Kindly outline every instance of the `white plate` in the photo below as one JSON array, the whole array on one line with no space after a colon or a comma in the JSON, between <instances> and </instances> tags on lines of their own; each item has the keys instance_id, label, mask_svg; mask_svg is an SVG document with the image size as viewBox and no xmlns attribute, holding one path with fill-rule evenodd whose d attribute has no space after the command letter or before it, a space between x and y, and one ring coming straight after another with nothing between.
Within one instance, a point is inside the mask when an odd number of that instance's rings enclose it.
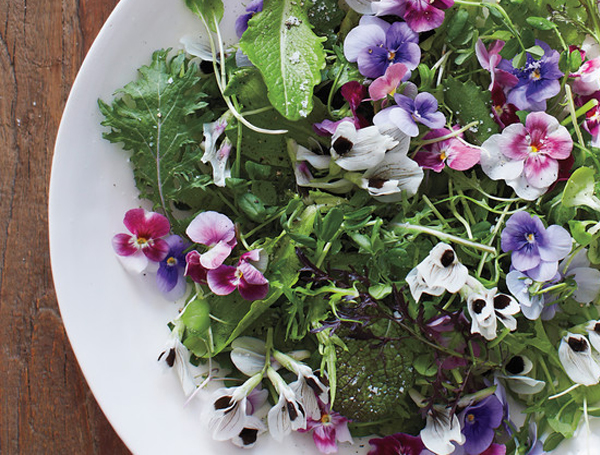
<instances>
[{"instance_id":1,"label":"white plate","mask_svg":"<svg viewBox=\"0 0 600 455\"><path fill-rule=\"evenodd\" d=\"M242 452L231 444L213 442L200 419L201 403L196 401L184 408L185 398L175 374L164 372L156 360L169 333L166 323L177 314L178 306L163 299L151 281L125 273L111 248L111 239L114 234L124 231L122 220L126 210L140 205L125 152L102 139L101 115L97 106L97 99L110 100L114 91L135 78L135 69L149 62L153 51L165 47L179 48L180 36L200 32L201 26L198 19L185 8L183 0L122 0L102 29L82 66L67 103L56 144L50 189L49 227L53 274L61 312L70 341L90 388L110 422L132 452L139 455L177 453L210 455ZM286 454L317 453L309 435L292 435L281 445L267 437L261 439L254 449L243 453ZM231 25L241 6L237 0L232 0L224 22ZM369 448L358 444L345 449L341 453L365 453ZM574 446L572 454L586 453Z\"/></svg>"}]
</instances>

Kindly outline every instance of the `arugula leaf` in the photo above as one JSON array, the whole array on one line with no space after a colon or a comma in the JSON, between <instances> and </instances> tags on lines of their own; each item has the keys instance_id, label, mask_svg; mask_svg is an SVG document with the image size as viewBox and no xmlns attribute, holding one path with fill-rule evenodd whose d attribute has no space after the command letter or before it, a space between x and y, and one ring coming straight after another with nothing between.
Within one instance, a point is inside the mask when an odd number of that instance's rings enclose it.
<instances>
[{"instance_id":1,"label":"arugula leaf","mask_svg":"<svg viewBox=\"0 0 600 455\"><path fill-rule=\"evenodd\" d=\"M199 172L195 165L199 160L200 148L195 148L190 152L188 145L196 143L196 138L201 138L202 124L210 119L210 112L198 117L197 112L207 105L201 100L204 96L196 86L199 79L196 68L187 61L183 53L168 59L169 50L159 50L153 54L151 64L138 69L139 78L116 92L118 96L110 105L98 99L99 108L105 118L102 125L111 129L102 136L113 143L122 143L124 149L132 152L131 159L134 169L134 176L142 197L151 200L156 207L161 207L167 215L172 211L167 201L180 202L181 183L197 181Z\"/></svg>"},{"instance_id":2,"label":"arugula leaf","mask_svg":"<svg viewBox=\"0 0 600 455\"><path fill-rule=\"evenodd\" d=\"M309 114L313 107L313 89L321 80L321 71L325 66L325 55L322 42L325 40L316 36L311 29L306 12L301 2L292 0L265 0L262 12L255 15L249 22L249 27L242 37L240 45L253 64L260 70L268 89L268 97L273 106L287 119L296 120Z\"/></svg>"},{"instance_id":3,"label":"arugula leaf","mask_svg":"<svg viewBox=\"0 0 600 455\"><path fill-rule=\"evenodd\" d=\"M224 14L224 6L222 0L185 0L187 7L199 17L212 31L216 31L216 26L221 20Z\"/></svg>"}]
</instances>

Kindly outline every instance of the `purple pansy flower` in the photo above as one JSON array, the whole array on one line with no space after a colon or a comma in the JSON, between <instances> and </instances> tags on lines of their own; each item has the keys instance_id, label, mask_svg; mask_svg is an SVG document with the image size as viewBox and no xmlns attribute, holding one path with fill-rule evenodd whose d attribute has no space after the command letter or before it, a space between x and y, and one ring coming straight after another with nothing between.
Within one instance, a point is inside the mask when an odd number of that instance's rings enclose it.
<instances>
[{"instance_id":1,"label":"purple pansy flower","mask_svg":"<svg viewBox=\"0 0 600 455\"><path fill-rule=\"evenodd\" d=\"M453 137L427 145L415 155L414 160L422 167L439 173L447 165L452 169L462 171L469 169L478 163L480 158L480 149L470 145L464 141L459 137ZM451 130L444 128L432 130L423 137L423 140L427 140L436 139L451 134Z\"/></svg>"},{"instance_id":2,"label":"purple pansy flower","mask_svg":"<svg viewBox=\"0 0 600 455\"><path fill-rule=\"evenodd\" d=\"M156 277L158 286L161 292L170 298L176 300L184 295L186 287L186 281L184 277L184 272L186 264L184 252L187 246L185 241L179 235L172 235L164 239L169 246L169 250L165 258L160 262Z\"/></svg>"},{"instance_id":3,"label":"purple pansy flower","mask_svg":"<svg viewBox=\"0 0 600 455\"><path fill-rule=\"evenodd\" d=\"M526 274L536 281L548 281L556 275L558 268L558 262L567 256L571 250L572 242L570 234L562 227L558 225L551 225L546 229L539 217L520 210L509 218L501 235L501 247L504 252L511 252L512 266L517 270Z\"/></svg>"},{"instance_id":4,"label":"purple pansy flower","mask_svg":"<svg viewBox=\"0 0 600 455\"><path fill-rule=\"evenodd\" d=\"M463 424L462 431L466 439L463 446L467 455L476 455L480 454L489 448L493 441L495 433L495 429L499 427L502 422L503 412L503 407L496 396L492 395L468 407L461 413L460 418Z\"/></svg>"},{"instance_id":5,"label":"purple pansy flower","mask_svg":"<svg viewBox=\"0 0 600 455\"><path fill-rule=\"evenodd\" d=\"M397 105L386 108L376 114L373 120L374 124L381 127L392 124L409 136L414 137L419 134L418 122L432 129L441 128L444 126L446 120L444 114L438 111L438 105L437 101L433 95L427 92L417 94L414 99L401 94L393 95Z\"/></svg>"},{"instance_id":6,"label":"purple pansy flower","mask_svg":"<svg viewBox=\"0 0 600 455\"><path fill-rule=\"evenodd\" d=\"M408 24L412 30L418 33L432 30L438 27L442 24L445 15L442 10L450 8L454 4L454 0L381 0L372 3L372 10L377 16L390 15L396 15L402 17Z\"/></svg>"},{"instance_id":7,"label":"purple pansy flower","mask_svg":"<svg viewBox=\"0 0 600 455\"><path fill-rule=\"evenodd\" d=\"M421 53L418 43L418 34L411 30L405 22L396 22L392 24L376 17L368 16L362 16L358 26L349 32L344 43L344 53L349 62L357 62L360 73L368 78L375 78L383 76L388 66L397 63L403 63L410 70L415 69L419 64Z\"/></svg>"},{"instance_id":8,"label":"purple pansy flower","mask_svg":"<svg viewBox=\"0 0 600 455\"><path fill-rule=\"evenodd\" d=\"M342 416L338 413L330 410L329 405L318 402L322 413L318 421L311 418L307 419L306 429L299 429L298 432L305 432L312 431L314 444L320 452L324 454L336 453L338 451L337 442L353 442L352 438L347 425L349 420Z\"/></svg>"},{"instance_id":9,"label":"purple pansy flower","mask_svg":"<svg viewBox=\"0 0 600 455\"><path fill-rule=\"evenodd\" d=\"M506 42L499 40L495 41L488 50L479 38L475 48L477 59L482 67L491 73L491 81L488 90L492 90L495 85L505 89L514 87L518 82L517 77L510 72L498 68L498 66L502 60L500 53Z\"/></svg>"},{"instance_id":10,"label":"purple pansy flower","mask_svg":"<svg viewBox=\"0 0 600 455\"><path fill-rule=\"evenodd\" d=\"M533 112L528 115L524 125L517 123L510 125L503 130L502 134L495 134L491 136L482 144L481 165L484 172L493 180L505 180L507 184L513 188L518 196L527 200L533 200L545 193L548 189L558 178L560 165L559 160L564 160L570 157L573 145L573 141L567 129L559 123L557 119L543 112Z\"/></svg>"},{"instance_id":11,"label":"purple pansy flower","mask_svg":"<svg viewBox=\"0 0 600 455\"><path fill-rule=\"evenodd\" d=\"M546 110L546 100L558 94L560 90L560 84L559 80L563 75L558 66L560 55L558 52L552 49L544 42L537 40L534 42L544 50L544 54L540 59L536 60L528 52L525 65L521 68L514 68L511 62L504 60L498 64L498 68L513 74L518 78L518 83L508 92L508 102L514 104L519 110L542 111Z\"/></svg>"},{"instance_id":12,"label":"purple pansy flower","mask_svg":"<svg viewBox=\"0 0 600 455\"><path fill-rule=\"evenodd\" d=\"M207 270L207 283L212 292L218 295L230 295L236 288L244 300L261 300L267 295L269 288L268 281L261 272L263 271L266 265L266 258L261 250L252 250L242 255L239 260L237 267L222 265L215 269Z\"/></svg>"},{"instance_id":13,"label":"purple pansy flower","mask_svg":"<svg viewBox=\"0 0 600 455\"><path fill-rule=\"evenodd\" d=\"M207 211L201 213L194 218L186 230L186 233L193 242L207 246L209 250L199 256L199 262L205 269L215 269L221 265L230 254L233 248L236 244L235 228L233 222L226 216L220 213L212 211Z\"/></svg>"},{"instance_id":14,"label":"purple pansy flower","mask_svg":"<svg viewBox=\"0 0 600 455\"><path fill-rule=\"evenodd\" d=\"M251 18L257 13L262 11L263 7L263 0L252 0L246 8L246 12L237 18L235 24L235 28L238 38L241 38L242 34L245 32L248 27L248 23Z\"/></svg>"},{"instance_id":15,"label":"purple pansy flower","mask_svg":"<svg viewBox=\"0 0 600 455\"><path fill-rule=\"evenodd\" d=\"M167 235L170 229L170 223L166 217L156 212L149 212L140 208L130 210L125 214L123 222L131 234L121 233L114 236L112 240L112 244L115 251L120 257L124 265L133 271L141 273L148 266L148 261L159 262L165 258L169 250L169 246L166 241L161 238Z\"/></svg>"}]
</instances>

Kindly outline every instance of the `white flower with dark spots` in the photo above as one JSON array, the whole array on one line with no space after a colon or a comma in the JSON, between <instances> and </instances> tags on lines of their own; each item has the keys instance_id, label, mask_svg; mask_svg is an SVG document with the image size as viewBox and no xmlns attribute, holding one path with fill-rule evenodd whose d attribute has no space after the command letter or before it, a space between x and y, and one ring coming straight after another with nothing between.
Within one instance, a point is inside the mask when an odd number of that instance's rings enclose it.
<instances>
[{"instance_id":1,"label":"white flower with dark spots","mask_svg":"<svg viewBox=\"0 0 600 455\"><path fill-rule=\"evenodd\" d=\"M600 354L600 320L593 320L588 323L586 329L588 332L589 340L593 348Z\"/></svg>"},{"instance_id":2,"label":"white flower with dark spots","mask_svg":"<svg viewBox=\"0 0 600 455\"><path fill-rule=\"evenodd\" d=\"M585 336L577 334L568 333L561 341L558 351L560 360L565 371L571 380L576 383L587 386L598 384L600 380L600 366L592 354L590 344Z\"/></svg>"},{"instance_id":3,"label":"white flower with dark spots","mask_svg":"<svg viewBox=\"0 0 600 455\"><path fill-rule=\"evenodd\" d=\"M432 411L427 414L426 425L420 432L421 439L426 448L438 455L448 455L454 452L456 448L452 441L459 445L465 444L465 437L461 431L461 426L457 416L453 414L451 408L445 408L441 406L434 406Z\"/></svg>"},{"instance_id":4,"label":"white flower with dark spots","mask_svg":"<svg viewBox=\"0 0 600 455\"><path fill-rule=\"evenodd\" d=\"M540 392L545 386L545 381L537 380L527 375L533 370L533 364L529 358L525 356L518 355L512 357L507 363L504 368L505 374L497 375L497 377L504 380L509 388L514 392L519 394L528 395L534 394Z\"/></svg>"},{"instance_id":5,"label":"white flower with dark spots","mask_svg":"<svg viewBox=\"0 0 600 455\"><path fill-rule=\"evenodd\" d=\"M269 431L272 437L278 441L282 441L284 437L294 431L306 428L307 420L306 414L301 402L292 389L272 367L267 368L267 374L279 395L278 402L269 410L267 419Z\"/></svg>"}]
</instances>

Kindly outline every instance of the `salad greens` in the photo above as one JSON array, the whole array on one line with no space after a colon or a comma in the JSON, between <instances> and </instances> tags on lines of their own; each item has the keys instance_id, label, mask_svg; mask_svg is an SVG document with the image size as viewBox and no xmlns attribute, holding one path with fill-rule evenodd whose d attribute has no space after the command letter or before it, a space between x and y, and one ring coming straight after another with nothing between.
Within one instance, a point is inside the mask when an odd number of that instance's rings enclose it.
<instances>
[{"instance_id":1,"label":"salad greens","mask_svg":"<svg viewBox=\"0 0 600 455\"><path fill-rule=\"evenodd\" d=\"M123 218L128 232L115 235L112 246L128 271L143 272L151 262L157 263L156 284L166 298L181 305L180 315L168 324L172 334L160 359L175 369L190 400L212 380L224 385L210 395L205 418L214 438L245 447L259 446L264 432L281 442L291 431L311 432L317 452L333 453L359 436L370 436L369 454L538 454L554 450L592 416L600 416L600 183L600 11L593 0L502 0L497 2L457 0L252 0L234 25L240 43L226 48L222 37L224 6L221 0L185 0L206 39L182 37L185 50L158 49L136 79L117 91L111 103L99 100L106 139L128 151L137 188L153 209L133 208Z\"/></svg>"}]
</instances>

